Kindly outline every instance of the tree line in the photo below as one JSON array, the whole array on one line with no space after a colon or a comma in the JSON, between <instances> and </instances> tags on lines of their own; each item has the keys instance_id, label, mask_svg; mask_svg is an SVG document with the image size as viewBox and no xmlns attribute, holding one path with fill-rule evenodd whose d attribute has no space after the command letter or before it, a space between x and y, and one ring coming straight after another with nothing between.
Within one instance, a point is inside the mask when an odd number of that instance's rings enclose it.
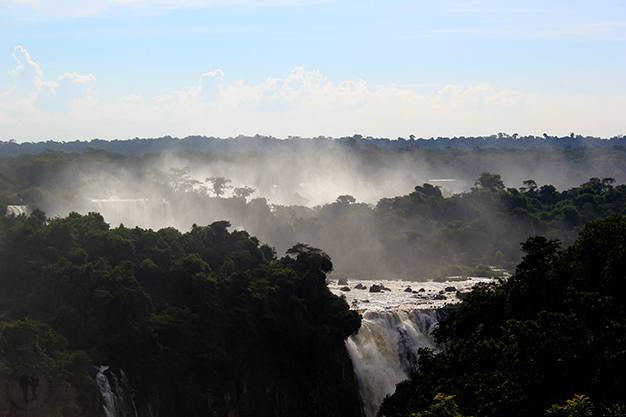
<instances>
[{"instance_id":1,"label":"tree line","mask_svg":"<svg viewBox=\"0 0 626 417\"><path fill-rule=\"evenodd\" d=\"M452 148L469 150L475 148L505 148L526 149L538 147L556 147L561 148L626 146L626 140L623 135L607 138L584 136L572 133L566 136L560 137L544 134L540 136L499 133L488 136L472 137L457 137L417 138L411 134L407 139L400 137L396 139L367 137L357 134L340 138L324 137L306 138L291 136L285 139L262 135L221 138L202 136L190 136L183 138L175 138L168 136L157 138L144 138L105 140L100 139L68 141L59 142L50 140L46 141L18 143L14 140L0 141L0 157L16 156L22 153L38 154L47 150L82 153L92 149L125 154L142 154L147 153L180 151L180 150L231 154L245 152L274 153L295 153L318 152L322 150L374 146L380 148L398 149L409 148L439 149Z\"/></svg>"}]
</instances>

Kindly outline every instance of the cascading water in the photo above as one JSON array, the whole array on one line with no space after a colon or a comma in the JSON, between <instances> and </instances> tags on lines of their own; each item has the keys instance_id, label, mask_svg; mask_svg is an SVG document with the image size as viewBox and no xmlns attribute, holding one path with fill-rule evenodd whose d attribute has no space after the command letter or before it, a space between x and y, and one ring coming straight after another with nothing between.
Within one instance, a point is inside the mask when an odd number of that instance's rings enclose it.
<instances>
[{"instance_id":1,"label":"cascading water","mask_svg":"<svg viewBox=\"0 0 626 417\"><path fill-rule=\"evenodd\" d=\"M167 214L167 204L163 201L151 201L147 199L130 199L109 198L105 199L90 199L89 211L98 211L105 219L109 223L116 226L122 223L130 227L139 226L145 227L152 226L155 222L153 217L165 217Z\"/></svg>"},{"instance_id":2,"label":"cascading water","mask_svg":"<svg viewBox=\"0 0 626 417\"><path fill-rule=\"evenodd\" d=\"M17 216L22 215L29 216L32 212L32 210L30 206L26 205L8 205L6 214L9 215L13 215Z\"/></svg>"},{"instance_id":3,"label":"cascading water","mask_svg":"<svg viewBox=\"0 0 626 417\"><path fill-rule=\"evenodd\" d=\"M358 310L362 315L362 325L358 332L346 340L346 346L352 361L359 386L364 417L374 417L386 395L393 393L398 383L409 378L419 358L418 349L425 347L441 350L444 346L436 346L431 334L445 314L442 308L448 304L456 302L477 283L490 280L487 278L466 278L443 282L410 282L387 280L374 282L363 280L351 280L349 286L346 279L327 283L333 293L346 299L351 308ZM409 285L419 289L414 291Z\"/></svg>"},{"instance_id":4,"label":"cascading water","mask_svg":"<svg viewBox=\"0 0 626 417\"><path fill-rule=\"evenodd\" d=\"M346 340L346 345L353 364L359 385L363 408L363 414L367 417L374 417L385 396L394 392L397 383L408 379L418 359L418 349L425 347L437 348L430 334L437 324L442 313L437 310L414 310L410 311L397 310L393 311L368 311L363 315L361 328L357 333Z\"/></svg>"},{"instance_id":5,"label":"cascading water","mask_svg":"<svg viewBox=\"0 0 626 417\"><path fill-rule=\"evenodd\" d=\"M137 411L133 399L133 392L128 380L123 370L117 368L114 370L107 366L95 366L96 373L95 378L102 395L104 412L106 417L137 417Z\"/></svg>"}]
</instances>

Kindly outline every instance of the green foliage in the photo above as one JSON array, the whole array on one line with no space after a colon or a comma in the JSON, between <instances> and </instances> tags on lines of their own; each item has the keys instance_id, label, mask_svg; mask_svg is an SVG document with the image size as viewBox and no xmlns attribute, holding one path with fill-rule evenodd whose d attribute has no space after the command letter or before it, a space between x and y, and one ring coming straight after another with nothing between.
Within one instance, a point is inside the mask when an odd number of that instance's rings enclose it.
<instances>
[{"instance_id":1,"label":"green foliage","mask_svg":"<svg viewBox=\"0 0 626 417\"><path fill-rule=\"evenodd\" d=\"M304 266L310 271L324 274L331 273L333 266L329 256L317 248L314 248L307 244L298 243L286 251L287 255L295 259L298 264Z\"/></svg>"},{"instance_id":2,"label":"green foliage","mask_svg":"<svg viewBox=\"0 0 626 417\"><path fill-rule=\"evenodd\" d=\"M487 416L523 416L544 414L570 416L596 415L601 416L619 415L626 405L622 392L623 376L626 370L623 354L626 343L626 310L616 294L622 294L626 269L626 217L613 216L606 219L585 224L576 243L561 251L557 241L538 236L528 239L522 246L526 254L511 278L494 283L477 286L465 300L438 328L437 337L451 346L448 351L435 355L423 350L419 363L419 368L410 381L400 384L395 394L384 401L379 412L381 416L400 416L426 412L433 405L432 398L441 391L454 396L461 414ZM588 397L576 394L581 392L588 393Z\"/></svg>"},{"instance_id":3,"label":"green foliage","mask_svg":"<svg viewBox=\"0 0 626 417\"><path fill-rule=\"evenodd\" d=\"M440 329L438 337L457 346L444 356L425 356L421 369L439 369L441 378L427 376L417 403L430 407L437 393L448 392L465 415L540 415L552 404L562 404L576 392L585 392L592 398L596 414L620 409L620 385L607 385L623 374L624 304L619 302L626 274L622 217L626 212L626 185L616 185L626 175L624 147L576 148L585 138L574 138L570 149L435 149L408 147L399 151L360 144L365 139L355 136L348 152L305 155L222 155L180 151L176 156L190 165L162 172L150 168L163 154L124 155L92 149L81 154L50 151L0 159L0 211L8 204L30 203L47 210L60 198L69 208L76 205L86 177L111 177L123 170L140 197L154 186L176 211L194 207L232 219L194 227L185 234L171 227L157 231L110 227L98 213L49 219L38 209L28 219L0 215L0 309L15 320L26 316L47 323L66 338L71 350L84 349L98 362L120 365L163 400L162 409L194 415L195 404L206 404L209 394L198 387L218 387L212 397L227 415L226 394L235 396L247 374L291 375L288 384L305 383L294 374L316 374L314 364L333 363L333 349L359 327L359 318L339 299L328 295L323 276L334 269L353 275L392 275L410 279L429 279L449 275L491 274L487 264L511 269L521 260L519 241L526 253L513 278L479 287ZM319 165L325 156L349 156L363 178L381 188L391 165L405 164L408 168L426 160L440 178L476 178L472 191L451 196L432 184L417 185L409 194L380 200L375 207L358 202L350 195L340 195L335 202L320 207L276 206L261 198L245 201L253 193L251 187L234 188L235 198L224 198L232 181L216 176L202 184L192 176L193 169L213 162L268 166L286 161L292 165ZM488 171L520 162L528 175L519 189L504 187L503 176ZM275 250L242 231L228 232L231 222L287 249L294 242L311 242L294 246L279 260ZM544 165L581 186L566 189L560 179L552 186L540 174ZM306 369L288 369L292 359L309 364ZM580 230L580 239L570 248L560 251L557 241L567 248ZM530 143L531 138L518 138L514 144ZM530 408L530 399L545 408ZM457 143L443 137L440 143ZM295 185L303 178L289 178Z\"/></svg>"},{"instance_id":4,"label":"green foliage","mask_svg":"<svg viewBox=\"0 0 626 417\"><path fill-rule=\"evenodd\" d=\"M509 269L520 260L518 243L536 234L540 234L568 245L574 242L575 231L587 222L617 214L626 214L626 185L614 186L611 178L601 180L594 178L580 186L559 193L553 185L538 186L534 180L525 180L521 189L505 188L499 175L483 172L470 192L445 198L436 192L437 188L429 184L415 187L415 192L389 199L382 199L375 208L376 215L383 239L382 248L389 268L401 275L416 275L429 274L425 278L434 278L432 274L459 275L465 272L454 273L453 269L474 268L481 264L495 265ZM399 239L401 231L407 236L415 236L408 239ZM425 271L418 269L416 265L422 265Z\"/></svg>"},{"instance_id":5,"label":"green foliage","mask_svg":"<svg viewBox=\"0 0 626 417\"><path fill-rule=\"evenodd\" d=\"M483 189L491 191L497 191L505 188L504 184L499 174L492 174L487 172L483 172L475 182L476 189Z\"/></svg>"},{"instance_id":6,"label":"green foliage","mask_svg":"<svg viewBox=\"0 0 626 417\"><path fill-rule=\"evenodd\" d=\"M593 406L589 398L583 395L576 395L571 399L567 400L565 406L553 405L546 411L546 416L573 417L589 417L593 416Z\"/></svg>"},{"instance_id":7,"label":"green foliage","mask_svg":"<svg viewBox=\"0 0 626 417\"><path fill-rule=\"evenodd\" d=\"M455 401L454 396L447 396L444 394L439 393L434 399L435 403L429 407L426 411L415 414L411 414L411 417L464 417L460 412L459 408Z\"/></svg>"},{"instance_id":8,"label":"green foliage","mask_svg":"<svg viewBox=\"0 0 626 417\"><path fill-rule=\"evenodd\" d=\"M76 368L76 362L81 362L81 353L68 354L66 339L46 324L29 318L25 318L12 323L0 322L0 378L3 383L3 394L0 400L0 411L2 415L15 416L25 411L19 409L21 399L18 393L10 393L11 389L16 389L18 375L26 373L38 376L40 388L39 395L45 398L30 411L28 415L45 417L76 416L81 415L81 406L92 410L97 402L87 400L84 394L95 386L93 382L86 385L75 385L71 382L79 380L86 372L84 367Z\"/></svg>"},{"instance_id":9,"label":"green foliage","mask_svg":"<svg viewBox=\"0 0 626 417\"><path fill-rule=\"evenodd\" d=\"M327 254L306 244L296 245L280 260L274 250L243 231L228 231L230 224L225 221L195 227L183 234L170 228L158 231L108 227L99 214L71 214L65 218L46 219L42 212L36 210L30 217L7 219L0 223L0 309L13 321L29 315L33 318L0 325L0 349L3 368L15 364L38 364L54 370L68 390L58 405L59 409L95 409L89 393L93 389L84 373L89 361L119 366L130 376L132 384L139 387L162 410L179 415L206 415L209 400L214 404L209 408L218 413L233 409L227 398L236 394L239 385L254 381L252 391L256 396L273 386L302 395L322 383L322 366L340 370L344 339L360 327L360 316L349 309L345 301L333 295L326 286L324 275L332 270L332 262ZM302 397L302 407L310 411L331 398L320 394L318 398ZM357 410L356 392L347 387L337 387L350 401ZM68 346L71 351L81 350L90 354L68 354ZM342 415L339 409L327 415ZM248 396L241 404L254 400Z\"/></svg>"},{"instance_id":10,"label":"green foliage","mask_svg":"<svg viewBox=\"0 0 626 417\"><path fill-rule=\"evenodd\" d=\"M555 142L556 147L544 147L547 139L540 138L542 148L518 149L532 143L533 138L494 137L441 139L420 142L422 147L408 146L411 141L387 143L378 147L358 144L380 142L369 138L352 139L357 146L345 150L343 142L336 142L338 149L322 151L326 145L309 154L266 155L262 153L215 154L210 152L180 151L174 154L184 165L163 171L152 167L169 153L146 153L147 141L96 142L85 152L85 143L44 143L43 148L83 150L79 153L47 150L38 154L25 153L0 159L0 215L5 204L31 204L49 213L65 213L66 207L88 211L96 208L86 209L82 190L99 191L87 178L109 181L113 192L156 201L155 195L169 202L171 212L194 212L194 221L207 224L217 219L227 219L238 228L243 228L283 251L299 240L323 248L332 257L335 269L345 275L392 276L407 279L423 280L436 278L451 266L475 267L484 263L511 270L520 259L518 243L536 234L559 240L567 246L575 240L576 231L587 222L617 214L626 214L626 186L618 184L626 178L626 154L621 146L605 147L608 141L596 141L597 148L575 147L587 142L585 138L561 138ZM351 195L341 195L335 202L318 207L276 206L261 198L247 200L255 190L250 186L232 187L243 179L212 176L201 182L193 176L210 164L233 167L258 166L265 173L255 186L265 193L270 185L280 183L284 190L293 190L296 184L308 181L309 169L290 177L272 166L324 166L326 158L344 160L353 165L359 179L380 190L397 180L390 167L406 167L407 172L427 161L431 171L439 177L474 181L475 187L469 192L450 196L449 192L429 183L417 185L410 194L380 200L375 207L356 202ZM288 148L299 141L274 143L273 138L257 137L249 143L242 138L224 141L196 137L185 140L164 138L153 141L174 150L176 143L197 149L210 143L222 150L236 142L246 150L253 143L267 141ZM503 187L509 173L494 170L517 164L526 177L519 189ZM473 143L478 140L477 149L439 149L443 143ZM40 145L21 144L34 152ZM302 204L307 200L293 197L293 203ZM123 153L113 153L93 148L107 148ZM554 185L541 183L556 178ZM123 177L124 187L115 188ZM506 142L510 148L495 146ZM6 143L4 151L14 146ZM567 189L573 183L581 186Z\"/></svg>"}]
</instances>

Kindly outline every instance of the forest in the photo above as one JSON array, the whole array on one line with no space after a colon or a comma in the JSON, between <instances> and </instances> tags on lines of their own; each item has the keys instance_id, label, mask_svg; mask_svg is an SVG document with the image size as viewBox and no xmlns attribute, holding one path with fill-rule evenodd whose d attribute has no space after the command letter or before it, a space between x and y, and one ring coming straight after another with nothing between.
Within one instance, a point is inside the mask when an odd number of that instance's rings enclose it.
<instances>
[{"instance_id":1,"label":"forest","mask_svg":"<svg viewBox=\"0 0 626 417\"><path fill-rule=\"evenodd\" d=\"M619 146L592 148L471 149L389 149L359 145L355 139L354 147L294 155L243 153L230 155L185 151L125 155L92 149L83 153L53 151L0 158L0 211L8 204L27 204L40 209L50 217L64 217L73 212L100 212L110 225L156 229L172 227L185 232L195 224L208 224L227 219L236 230L245 230L282 253L300 241L323 249L333 259L335 274L368 279L393 278L411 280L441 279L446 276L486 275L489 265L510 270L522 259L518 244L533 235L543 235L569 246L584 223L616 214L625 214L626 148Z\"/></svg>"},{"instance_id":2,"label":"forest","mask_svg":"<svg viewBox=\"0 0 626 417\"><path fill-rule=\"evenodd\" d=\"M295 245L280 259L273 249L242 231L229 232L226 221L195 227L185 234L171 228L156 231L121 227L112 230L97 213L50 219L36 209L29 217L0 217L0 310L3 316L0 326L0 370L5 376L21 366L46 370L56 389L49 403L34 416L103 416L102 402L95 381L88 376L88 365L106 364L122 368L140 394L134 399L141 415L167 415L188 416L211 415L346 416L359 414L358 394L343 341L360 327L359 314L349 310L344 300L331 294L324 281L333 264L324 252L305 244ZM21 415L4 396L0 402L2 415Z\"/></svg>"},{"instance_id":3,"label":"forest","mask_svg":"<svg viewBox=\"0 0 626 417\"><path fill-rule=\"evenodd\" d=\"M500 134L480 137L460 137L416 138L413 134L407 139L400 137L396 139L365 137L357 134L347 137L334 138L321 136L313 138L290 136L285 140L270 136L256 135L252 137L240 135L234 138L221 138L201 136L191 136L183 138L175 138L168 136L157 138L139 138L123 140L109 140L95 139L88 141L55 142L51 140L39 142L27 142L19 143L14 140L0 141L0 157L16 156L22 153L36 154L49 150L81 153L93 149L125 154L141 154L155 152L169 152L181 150L218 153L230 153L253 152L279 154L286 153L290 154L358 146L372 146L395 149L408 148L440 149L451 148L461 149L486 148L490 147L524 149L539 147L575 148L580 147L591 148L613 146L626 146L626 139L621 135L606 139L572 134L562 137L544 135L540 136L499 133Z\"/></svg>"},{"instance_id":4,"label":"forest","mask_svg":"<svg viewBox=\"0 0 626 417\"><path fill-rule=\"evenodd\" d=\"M45 369L56 391L46 406L32 413L43 416L102 416L101 396L88 368L104 364L123 368L137 392L138 415L360 416L359 393L343 341L360 328L361 317L325 286L329 275L370 279L439 280L449 276L494 276L493 266L511 271L513 275L476 288L440 326L436 338L450 348L441 354L422 350L416 373L382 404L380 416L449 416L624 415L624 309L620 300L626 266L623 249L626 242L626 154L624 146L434 149L414 147L386 148L353 136L341 148L271 155L258 152L223 153L189 150L119 153L95 149L79 152L50 149L0 158L0 213L10 206L29 206L30 216L0 216L0 374L6 379L17 366ZM19 415L4 395L0 404L1 415Z\"/></svg>"},{"instance_id":5,"label":"forest","mask_svg":"<svg viewBox=\"0 0 626 417\"><path fill-rule=\"evenodd\" d=\"M379 411L379 416L626 416L626 400L623 394L625 381L626 311L622 298L626 282L626 218L620 214L588 223L581 229L578 239L567 248L562 248L558 241L540 236L531 237L522 244L525 255L511 278L476 287L466 300L441 324L436 333L437 338L451 347L440 355L426 350L420 352L418 368L410 380L399 384L394 395L387 397Z\"/></svg>"}]
</instances>

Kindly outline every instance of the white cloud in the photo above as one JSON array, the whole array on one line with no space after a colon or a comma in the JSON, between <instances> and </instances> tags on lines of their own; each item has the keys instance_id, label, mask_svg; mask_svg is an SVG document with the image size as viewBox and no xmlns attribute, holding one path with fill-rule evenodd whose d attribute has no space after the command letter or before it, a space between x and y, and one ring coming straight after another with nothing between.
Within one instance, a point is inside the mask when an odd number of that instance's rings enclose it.
<instances>
[{"instance_id":1,"label":"white cloud","mask_svg":"<svg viewBox=\"0 0 626 417\"><path fill-rule=\"evenodd\" d=\"M65 72L65 74L58 79L58 81L67 84L75 86L75 85L79 85L83 87L88 91L96 82L96 77L92 74L85 76L80 75L75 72L73 73Z\"/></svg>"},{"instance_id":2,"label":"white cloud","mask_svg":"<svg viewBox=\"0 0 626 417\"><path fill-rule=\"evenodd\" d=\"M282 137L292 136L342 136L356 133L392 138L414 134L419 137L487 135L502 132L539 135L547 129L550 134L565 135L571 132L607 137L623 133L626 129L626 97L622 94L598 96L590 95L550 95L497 88L487 83L471 86L446 85L434 94L426 95L410 89L402 89L393 84L372 86L364 80L331 81L320 72L298 67L283 77L270 78L260 84L248 84L241 80L228 81L227 74L218 69L201 75L197 86L186 86L170 94L149 98L133 94L114 100L104 100L96 89L96 76L67 72L56 80L45 80L43 71L22 47L16 47L14 54L18 67L8 73L15 78L15 85L0 95L0 121L3 126L0 140L14 139L22 141L90 139L96 137L107 139L119 138L200 135L227 137L242 134L253 135L257 133Z\"/></svg>"},{"instance_id":3,"label":"white cloud","mask_svg":"<svg viewBox=\"0 0 626 417\"><path fill-rule=\"evenodd\" d=\"M16 80L14 87L12 87L10 95L19 95L24 97L41 88L43 83L41 79L43 73L39 65L34 62L26 50L20 46L14 48L13 56L17 63L17 68L16 68L7 72Z\"/></svg>"},{"instance_id":4,"label":"white cloud","mask_svg":"<svg viewBox=\"0 0 626 417\"><path fill-rule=\"evenodd\" d=\"M200 83L199 90L201 94L203 102L216 102L219 98L221 94L223 77L224 77L224 73L220 70L216 70L218 71L209 72L202 74L200 78Z\"/></svg>"},{"instance_id":5,"label":"white cloud","mask_svg":"<svg viewBox=\"0 0 626 417\"><path fill-rule=\"evenodd\" d=\"M96 77L92 74L82 76L76 73L67 72L56 80L43 80L44 73L38 64L32 60L27 51L21 46L16 46L13 55L17 63L17 67L7 72L14 80L14 85L7 91L0 93L0 99L20 104L23 109L29 109L36 108L42 110L62 110L73 100L91 93L96 83Z\"/></svg>"},{"instance_id":6,"label":"white cloud","mask_svg":"<svg viewBox=\"0 0 626 417\"><path fill-rule=\"evenodd\" d=\"M20 45L14 48L13 58L14 57L18 63L18 67L14 70L9 71L10 74L18 77L24 68L26 68L26 63L37 76L42 76L43 73L40 67L31 59L29 54Z\"/></svg>"},{"instance_id":7,"label":"white cloud","mask_svg":"<svg viewBox=\"0 0 626 417\"><path fill-rule=\"evenodd\" d=\"M37 96L37 105L42 108L52 110L60 110L65 108L73 100L92 93L92 88L96 83L96 78L92 73L86 76L82 76L76 73L71 73L67 72L55 81L50 81L45 84L50 88L41 88Z\"/></svg>"}]
</instances>

